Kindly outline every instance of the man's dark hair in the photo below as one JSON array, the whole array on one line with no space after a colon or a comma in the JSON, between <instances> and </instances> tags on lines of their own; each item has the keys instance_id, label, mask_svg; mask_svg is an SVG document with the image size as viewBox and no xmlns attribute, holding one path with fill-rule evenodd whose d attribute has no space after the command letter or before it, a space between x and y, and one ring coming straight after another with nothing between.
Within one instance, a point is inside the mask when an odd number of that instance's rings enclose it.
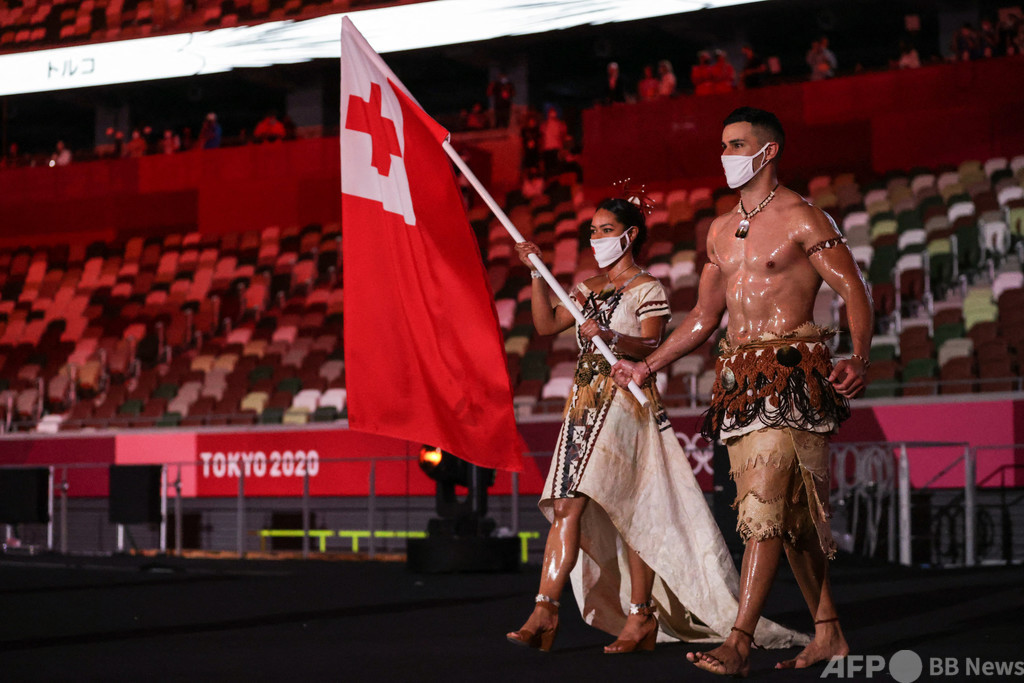
<instances>
[{"instance_id":1,"label":"man's dark hair","mask_svg":"<svg viewBox=\"0 0 1024 683\"><path fill-rule=\"evenodd\" d=\"M785 133L779 120L774 113L751 107L741 107L732 111L723 122L723 128L733 123L746 122L750 123L762 144L770 141L779 144L779 156L785 148Z\"/></svg>"}]
</instances>

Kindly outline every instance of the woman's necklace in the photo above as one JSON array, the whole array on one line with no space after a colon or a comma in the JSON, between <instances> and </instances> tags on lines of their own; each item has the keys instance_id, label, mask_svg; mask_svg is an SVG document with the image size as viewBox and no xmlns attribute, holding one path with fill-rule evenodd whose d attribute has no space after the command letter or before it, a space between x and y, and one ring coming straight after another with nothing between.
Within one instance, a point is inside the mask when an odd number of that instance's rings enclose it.
<instances>
[{"instance_id":1,"label":"woman's necklace","mask_svg":"<svg viewBox=\"0 0 1024 683\"><path fill-rule=\"evenodd\" d=\"M774 197L779 184L777 183L768 196L749 213L746 211L741 198L739 202L739 211L743 217L734 236L743 240L747 235L750 224L750 219L768 205Z\"/></svg>"},{"instance_id":2,"label":"woman's necklace","mask_svg":"<svg viewBox=\"0 0 1024 683\"><path fill-rule=\"evenodd\" d=\"M614 279L629 271L631 268L636 267L636 263L631 263L614 275L609 275L605 276L608 278L610 284L614 285Z\"/></svg>"}]
</instances>

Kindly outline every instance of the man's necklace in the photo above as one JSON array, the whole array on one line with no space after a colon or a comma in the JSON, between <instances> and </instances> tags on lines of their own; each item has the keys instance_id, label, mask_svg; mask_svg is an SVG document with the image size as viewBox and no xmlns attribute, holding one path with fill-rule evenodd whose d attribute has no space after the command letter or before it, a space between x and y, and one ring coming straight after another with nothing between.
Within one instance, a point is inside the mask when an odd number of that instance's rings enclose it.
<instances>
[{"instance_id":1,"label":"man's necklace","mask_svg":"<svg viewBox=\"0 0 1024 683\"><path fill-rule=\"evenodd\" d=\"M778 182L767 197L750 212L746 211L741 198L739 202L739 211L743 217L739 224L738 228L735 234L736 238L743 239L746 237L749 230L750 222L750 218L757 214L769 204L774 197L779 185Z\"/></svg>"}]
</instances>

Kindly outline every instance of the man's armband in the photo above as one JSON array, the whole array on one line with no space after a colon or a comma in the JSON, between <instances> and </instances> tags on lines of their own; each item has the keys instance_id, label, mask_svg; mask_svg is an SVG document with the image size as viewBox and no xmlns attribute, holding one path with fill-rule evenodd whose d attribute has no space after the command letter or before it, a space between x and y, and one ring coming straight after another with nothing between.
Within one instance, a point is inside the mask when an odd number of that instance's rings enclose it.
<instances>
[{"instance_id":1,"label":"man's armband","mask_svg":"<svg viewBox=\"0 0 1024 683\"><path fill-rule=\"evenodd\" d=\"M847 239L844 237L837 237L826 240L820 242L807 249L805 253L808 257L820 251L838 246L838 245L847 243Z\"/></svg>"}]
</instances>

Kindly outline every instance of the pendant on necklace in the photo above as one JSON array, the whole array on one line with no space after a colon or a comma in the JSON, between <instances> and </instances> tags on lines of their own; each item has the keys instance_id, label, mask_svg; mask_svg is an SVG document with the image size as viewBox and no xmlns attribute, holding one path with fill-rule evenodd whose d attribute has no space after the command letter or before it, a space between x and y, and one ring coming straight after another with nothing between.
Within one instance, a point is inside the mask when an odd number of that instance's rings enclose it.
<instances>
[{"instance_id":1,"label":"pendant on necklace","mask_svg":"<svg viewBox=\"0 0 1024 683\"><path fill-rule=\"evenodd\" d=\"M735 234L735 237L742 239L746 237L749 229L750 223L748 219L744 219L739 222L739 226Z\"/></svg>"}]
</instances>

